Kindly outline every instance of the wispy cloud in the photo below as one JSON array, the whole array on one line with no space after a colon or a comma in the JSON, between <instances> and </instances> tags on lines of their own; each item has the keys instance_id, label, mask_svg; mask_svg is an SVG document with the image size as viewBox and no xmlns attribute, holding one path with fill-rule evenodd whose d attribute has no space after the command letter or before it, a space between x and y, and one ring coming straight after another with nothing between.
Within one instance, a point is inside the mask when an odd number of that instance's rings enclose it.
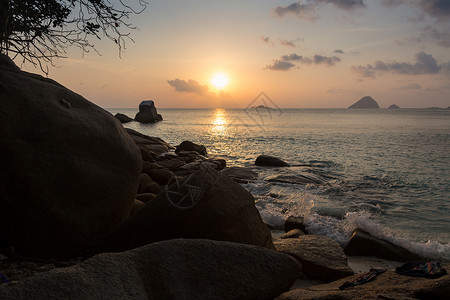
<instances>
[{"instance_id":1,"label":"wispy cloud","mask_svg":"<svg viewBox=\"0 0 450 300\"><path fill-rule=\"evenodd\" d=\"M307 0L305 1L298 1L291 4L287 6L278 6L273 9L274 14L278 17L283 17L288 14L292 14L298 17L298 18L307 20L312 22L316 21L319 17L316 13L316 9L317 9L324 5L328 4L333 5L338 8L349 11L365 7L363 0Z\"/></svg>"},{"instance_id":2,"label":"wispy cloud","mask_svg":"<svg viewBox=\"0 0 450 300\"><path fill-rule=\"evenodd\" d=\"M291 54L280 56L280 59L273 60L272 64L265 67L264 69L275 70L279 70L286 71L291 69L296 66L294 62L298 63L307 64L322 64L330 66L334 66L336 63L341 61L340 57L334 56L329 57L321 55L315 55L311 57L305 57L294 53Z\"/></svg>"},{"instance_id":3,"label":"wispy cloud","mask_svg":"<svg viewBox=\"0 0 450 300\"><path fill-rule=\"evenodd\" d=\"M277 42L281 45L287 47L293 48L297 47L297 43L302 42L304 42L305 41L301 38L297 38L293 40L290 40L279 38L278 37ZM263 42L264 43L268 45L273 46L275 45L275 41L270 38L271 37L261 36L260 38Z\"/></svg>"},{"instance_id":4,"label":"wispy cloud","mask_svg":"<svg viewBox=\"0 0 450 300\"><path fill-rule=\"evenodd\" d=\"M389 62L377 61L373 64L369 64L365 66L353 66L352 71L364 77L370 77L374 78L378 73L394 73L408 75L436 74L442 71L446 72L450 70L450 62L443 64L438 64L433 56L422 51L415 55L415 63L403 62L395 62L397 61Z\"/></svg>"},{"instance_id":5,"label":"wispy cloud","mask_svg":"<svg viewBox=\"0 0 450 300\"><path fill-rule=\"evenodd\" d=\"M445 18L450 18L450 1L448 0L419 0L418 4L423 11L429 15L440 19Z\"/></svg>"},{"instance_id":6,"label":"wispy cloud","mask_svg":"<svg viewBox=\"0 0 450 300\"><path fill-rule=\"evenodd\" d=\"M274 44L274 43L270 38L265 36L261 36L260 38L265 44L273 46Z\"/></svg>"},{"instance_id":7,"label":"wispy cloud","mask_svg":"<svg viewBox=\"0 0 450 300\"><path fill-rule=\"evenodd\" d=\"M171 86L175 88L176 91L181 92L196 93L200 95L202 95L208 92L208 86L206 85L200 85L198 81L191 79L187 81L183 80L177 78L177 79L167 81Z\"/></svg>"}]
</instances>

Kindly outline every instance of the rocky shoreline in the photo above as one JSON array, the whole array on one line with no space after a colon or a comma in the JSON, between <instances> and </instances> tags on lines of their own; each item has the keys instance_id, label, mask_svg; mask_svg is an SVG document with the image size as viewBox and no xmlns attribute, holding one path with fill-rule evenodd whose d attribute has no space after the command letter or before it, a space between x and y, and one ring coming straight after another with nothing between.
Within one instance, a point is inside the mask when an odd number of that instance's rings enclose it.
<instances>
[{"instance_id":1,"label":"rocky shoreline","mask_svg":"<svg viewBox=\"0 0 450 300\"><path fill-rule=\"evenodd\" d=\"M52 80L21 71L6 57L0 55L0 123L0 136L4 142L0 187L0 299L331 299L446 299L449 294L450 274L436 279L408 277L389 270L366 284L340 291L341 284L359 276L355 262L350 268L348 255L376 256L397 261L424 260L405 250L357 230L345 249L328 237L308 234L301 218L286 219L285 234L279 235L270 231L257 210L253 196L239 184L254 180L258 175L247 168L227 167L225 160L208 156L206 147L187 141L175 147L156 137L150 137L130 129L124 129L118 120L110 114ZM281 159L264 156L256 158L258 166L289 167Z\"/></svg>"}]
</instances>

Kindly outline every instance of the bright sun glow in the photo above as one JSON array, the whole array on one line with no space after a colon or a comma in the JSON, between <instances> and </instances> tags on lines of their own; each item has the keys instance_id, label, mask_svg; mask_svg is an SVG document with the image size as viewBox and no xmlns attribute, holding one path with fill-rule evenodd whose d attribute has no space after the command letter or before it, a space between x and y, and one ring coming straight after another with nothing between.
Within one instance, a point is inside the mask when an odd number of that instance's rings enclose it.
<instances>
[{"instance_id":1,"label":"bright sun glow","mask_svg":"<svg viewBox=\"0 0 450 300\"><path fill-rule=\"evenodd\" d=\"M227 76L222 73L218 73L214 75L214 76L211 80L212 83L216 88L221 89L225 87L229 82L229 80Z\"/></svg>"}]
</instances>

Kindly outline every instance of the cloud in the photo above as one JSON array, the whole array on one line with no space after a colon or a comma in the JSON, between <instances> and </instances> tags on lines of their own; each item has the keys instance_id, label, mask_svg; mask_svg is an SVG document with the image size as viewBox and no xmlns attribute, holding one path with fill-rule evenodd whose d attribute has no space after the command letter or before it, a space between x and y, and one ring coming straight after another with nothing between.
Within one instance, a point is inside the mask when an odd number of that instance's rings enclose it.
<instances>
[{"instance_id":1,"label":"cloud","mask_svg":"<svg viewBox=\"0 0 450 300\"><path fill-rule=\"evenodd\" d=\"M389 7L398 6L402 4L407 3L407 1L405 0L381 0L382 5Z\"/></svg>"},{"instance_id":2,"label":"cloud","mask_svg":"<svg viewBox=\"0 0 450 300\"><path fill-rule=\"evenodd\" d=\"M341 49L337 49L333 51L334 53L339 54L344 54L344 51Z\"/></svg>"},{"instance_id":3,"label":"cloud","mask_svg":"<svg viewBox=\"0 0 450 300\"><path fill-rule=\"evenodd\" d=\"M206 85L200 85L196 80L190 79L187 81L179 79L175 79L173 80L169 80L167 81L171 86L175 88L176 91L181 92L185 92L196 93L200 95L202 95L208 92L208 86Z\"/></svg>"},{"instance_id":4,"label":"cloud","mask_svg":"<svg viewBox=\"0 0 450 300\"><path fill-rule=\"evenodd\" d=\"M317 9L324 5L328 4L333 5L341 9L349 11L356 9L365 7L363 0L306 0L305 2L299 1L293 3L287 6L278 6L273 9L274 14L278 17L283 17L287 14L292 14L296 16L301 19L305 19L312 22L316 21L319 17L316 13L316 9Z\"/></svg>"},{"instance_id":5,"label":"cloud","mask_svg":"<svg viewBox=\"0 0 450 300\"><path fill-rule=\"evenodd\" d=\"M450 31L446 29L442 30L444 31L439 31L439 30L430 26L427 26L423 31L420 38L417 39L417 41L428 40L432 41L441 46L446 47L450 47Z\"/></svg>"},{"instance_id":6,"label":"cloud","mask_svg":"<svg viewBox=\"0 0 450 300\"><path fill-rule=\"evenodd\" d=\"M274 42L270 40L270 38L265 36L261 36L260 38L265 44L273 46L274 44Z\"/></svg>"},{"instance_id":7,"label":"cloud","mask_svg":"<svg viewBox=\"0 0 450 300\"><path fill-rule=\"evenodd\" d=\"M420 90L422 88L421 85L420 85L416 83L411 83L409 84L395 88L393 89L396 90Z\"/></svg>"},{"instance_id":8,"label":"cloud","mask_svg":"<svg viewBox=\"0 0 450 300\"><path fill-rule=\"evenodd\" d=\"M314 58L314 63L317 64L326 64L330 66L336 65L335 64L336 62L340 62L341 60L340 58L336 56L328 57L320 55L315 55Z\"/></svg>"},{"instance_id":9,"label":"cloud","mask_svg":"<svg viewBox=\"0 0 450 300\"><path fill-rule=\"evenodd\" d=\"M315 55L312 57L306 57L293 53L291 54L280 56L280 59L273 60L272 64L265 67L264 69L277 70L281 70L286 71L296 66L293 62L301 63L306 64L325 64L329 66L333 66L342 60L336 56L329 57L320 55Z\"/></svg>"},{"instance_id":10,"label":"cloud","mask_svg":"<svg viewBox=\"0 0 450 300\"><path fill-rule=\"evenodd\" d=\"M418 4L423 11L431 16L439 18L450 18L450 1L448 0L419 0Z\"/></svg>"},{"instance_id":11,"label":"cloud","mask_svg":"<svg viewBox=\"0 0 450 300\"><path fill-rule=\"evenodd\" d=\"M267 65L264 69L274 70L281 71L287 71L296 66L292 63L288 61L276 60L275 59L271 65Z\"/></svg>"},{"instance_id":12,"label":"cloud","mask_svg":"<svg viewBox=\"0 0 450 300\"><path fill-rule=\"evenodd\" d=\"M299 39L288 41L290 40L278 39L279 43L284 46L294 48L298 46L294 43L299 40Z\"/></svg>"},{"instance_id":13,"label":"cloud","mask_svg":"<svg viewBox=\"0 0 450 300\"><path fill-rule=\"evenodd\" d=\"M378 61L373 64L369 64L365 66L353 66L352 71L364 77L375 77L377 73L394 73L408 75L436 74L442 71L450 70L450 62L443 64L439 65L432 55L426 53L422 51L416 54L415 57L416 63L400 62L392 61L394 62L388 62Z\"/></svg>"}]
</instances>

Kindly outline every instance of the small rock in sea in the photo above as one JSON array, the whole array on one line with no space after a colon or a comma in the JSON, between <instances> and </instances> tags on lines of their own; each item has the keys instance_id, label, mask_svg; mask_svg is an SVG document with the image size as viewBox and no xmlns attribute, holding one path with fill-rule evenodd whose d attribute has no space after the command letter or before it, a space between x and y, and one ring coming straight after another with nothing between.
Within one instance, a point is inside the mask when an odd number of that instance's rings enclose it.
<instances>
[{"instance_id":1,"label":"small rock in sea","mask_svg":"<svg viewBox=\"0 0 450 300\"><path fill-rule=\"evenodd\" d=\"M365 96L352 105L347 108L352 109L379 109L379 105L378 104L373 98L369 96Z\"/></svg>"},{"instance_id":2,"label":"small rock in sea","mask_svg":"<svg viewBox=\"0 0 450 300\"><path fill-rule=\"evenodd\" d=\"M306 229L304 222L304 218L300 216L289 216L285 222L284 228L285 232L288 232L294 229L299 229L304 232L307 232Z\"/></svg>"},{"instance_id":3,"label":"small rock in sea","mask_svg":"<svg viewBox=\"0 0 450 300\"><path fill-rule=\"evenodd\" d=\"M287 167L290 165L288 164L279 158L267 155L261 155L259 156L258 156L255 162L255 165L260 166L264 166L283 167Z\"/></svg>"},{"instance_id":4,"label":"small rock in sea","mask_svg":"<svg viewBox=\"0 0 450 300\"><path fill-rule=\"evenodd\" d=\"M158 122L163 120L161 115L157 113L157 111L153 100L145 100L140 103L139 108L139 112L135 115L135 120L141 123L153 123Z\"/></svg>"},{"instance_id":5,"label":"small rock in sea","mask_svg":"<svg viewBox=\"0 0 450 300\"><path fill-rule=\"evenodd\" d=\"M175 152L178 153L182 151L195 151L202 155L207 155L207 152L205 146L197 144L196 144L190 141L183 141L178 147L177 145Z\"/></svg>"},{"instance_id":6,"label":"small rock in sea","mask_svg":"<svg viewBox=\"0 0 450 300\"><path fill-rule=\"evenodd\" d=\"M133 119L124 114L120 113L116 113L115 117L122 123L127 123L135 120L133 120Z\"/></svg>"},{"instance_id":7,"label":"small rock in sea","mask_svg":"<svg viewBox=\"0 0 450 300\"><path fill-rule=\"evenodd\" d=\"M406 249L395 245L385 240L378 239L372 236L368 233L357 228L353 233L353 234L348 243L344 249L344 251L347 255L358 256L374 256L380 258L398 261L412 261L419 260L422 258L417 255L412 253Z\"/></svg>"}]
</instances>

